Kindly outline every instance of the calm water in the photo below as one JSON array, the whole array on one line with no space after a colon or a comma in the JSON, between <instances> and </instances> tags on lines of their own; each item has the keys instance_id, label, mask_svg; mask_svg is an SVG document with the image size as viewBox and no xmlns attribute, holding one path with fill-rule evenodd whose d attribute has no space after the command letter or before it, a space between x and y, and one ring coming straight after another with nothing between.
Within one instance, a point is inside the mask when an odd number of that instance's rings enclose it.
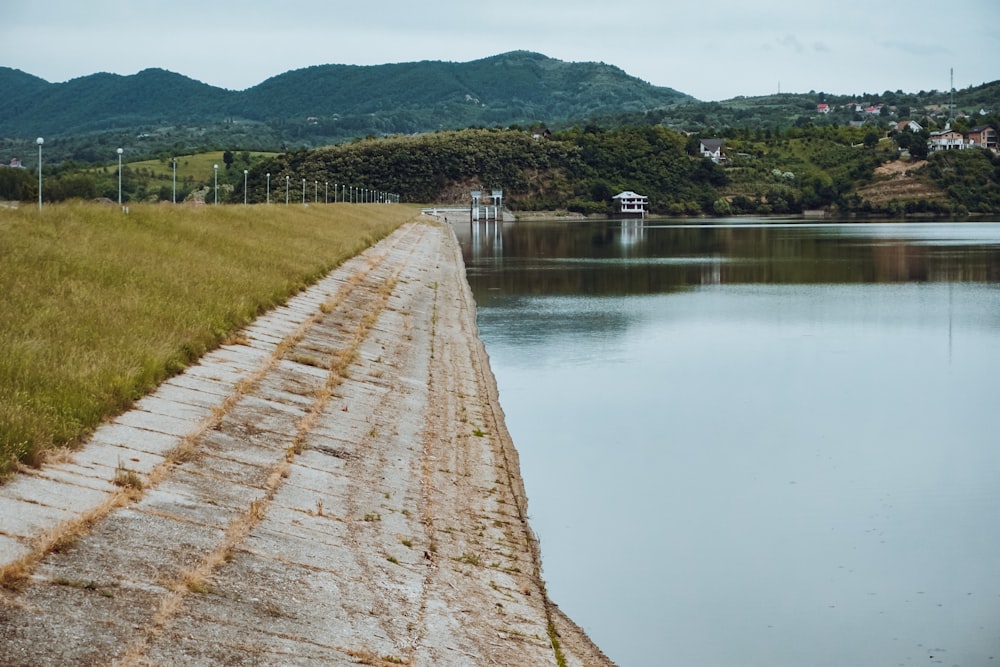
<instances>
[{"instance_id":1,"label":"calm water","mask_svg":"<svg viewBox=\"0 0 1000 667\"><path fill-rule=\"evenodd\" d=\"M509 428L520 453L532 524L541 541L545 576L551 595L621 666L1000 665L1000 223L837 224L726 222L688 224L613 222L508 223L502 228L456 224Z\"/></svg>"}]
</instances>

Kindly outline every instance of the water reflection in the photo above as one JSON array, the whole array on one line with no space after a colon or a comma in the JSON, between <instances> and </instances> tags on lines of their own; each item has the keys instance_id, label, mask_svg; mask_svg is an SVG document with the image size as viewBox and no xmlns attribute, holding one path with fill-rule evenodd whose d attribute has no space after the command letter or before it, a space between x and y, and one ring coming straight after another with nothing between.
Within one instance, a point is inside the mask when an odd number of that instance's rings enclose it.
<instances>
[{"instance_id":1,"label":"water reflection","mask_svg":"<svg viewBox=\"0 0 1000 667\"><path fill-rule=\"evenodd\" d=\"M478 307L480 333L487 345L510 430L519 449L534 528L540 535L547 584L555 600L622 666L656 664L724 665L985 664L1000 660L1000 577L1000 534L995 527L1000 505L1000 415L996 379L1000 374L1000 224L763 224L753 221L509 223L478 231L457 225Z\"/></svg>"},{"instance_id":2,"label":"water reflection","mask_svg":"<svg viewBox=\"0 0 1000 667\"><path fill-rule=\"evenodd\" d=\"M756 224L748 221L735 224L666 224L632 220L591 223L519 223L458 225L456 231L463 243L474 291L482 287L500 288L504 293L543 294L635 295L674 291L694 285L752 283L792 284L978 281L996 283L1000 278L1000 248L996 245L997 225L988 223L948 224ZM491 266L503 265L511 270L498 273L477 271L488 256ZM589 270L601 262L601 271Z\"/></svg>"}]
</instances>

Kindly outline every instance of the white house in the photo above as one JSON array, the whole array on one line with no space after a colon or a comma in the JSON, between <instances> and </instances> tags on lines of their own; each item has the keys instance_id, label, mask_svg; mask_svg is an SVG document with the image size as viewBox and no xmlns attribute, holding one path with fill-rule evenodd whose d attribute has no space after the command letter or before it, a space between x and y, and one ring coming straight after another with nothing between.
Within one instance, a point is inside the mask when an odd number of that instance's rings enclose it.
<instances>
[{"instance_id":1,"label":"white house","mask_svg":"<svg viewBox=\"0 0 1000 667\"><path fill-rule=\"evenodd\" d=\"M961 133L948 128L944 130L930 133L929 142L929 147L931 151L944 150L960 150L966 148L964 137Z\"/></svg>"},{"instance_id":2,"label":"white house","mask_svg":"<svg viewBox=\"0 0 1000 667\"><path fill-rule=\"evenodd\" d=\"M624 191L613 197L616 207L616 213L623 217L639 217L644 218L646 215L646 209L648 202L648 197L636 193L631 191Z\"/></svg>"},{"instance_id":3,"label":"white house","mask_svg":"<svg viewBox=\"0 0 1000 667\"><path fill-rule=\"evenodd\" d=\"M726 160L722 150L724 142L722 139L701 139L699 150L702 156L710 159L714 162L717 163Z\"/></svg>"}]
</instances>

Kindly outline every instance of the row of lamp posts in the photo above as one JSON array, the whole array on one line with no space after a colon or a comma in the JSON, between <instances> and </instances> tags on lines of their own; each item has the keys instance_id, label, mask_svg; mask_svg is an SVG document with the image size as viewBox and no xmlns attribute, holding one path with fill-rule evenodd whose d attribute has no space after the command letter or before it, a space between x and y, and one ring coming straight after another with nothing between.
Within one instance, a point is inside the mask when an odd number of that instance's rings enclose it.
<instances>
[{"instance_id":1,"label":"row of lamp posts","mask_svg":"<svg viewBox=\"0 0 1000 667\"><path fill-rule=\"evenodd\" d=\"M334 203L338 201L338 188L341 193L341 202L360 203L398 203L400 198L396 194L334 183ZM36 141L38 148L38 208L42 209L42 146L45 140L39 136ZM122 205L122 157L124 152L123 148L118 148L118 204ZM213 166L214 176L214 204L218 205L218 170L219 166L216 162ZM173 171L173 180L172 203L176 203L176 179L177 161L175 157L172 161ZM249 170L244 169L244 206L247 202L247 190ZM270 205L270 171L266 175L267 182L266 189L266 201ZM289 204L290 176L286 175L286 181L285 204ZM306 204L306 179L302 178L302 204ZM318 203L318 180L314 180L314 202ZM325 191L325 203L329 203L329 183L324 181Z\"/></svg>"},{"instance_id":2,"label":"row of lamp posts","mask_svg":"<svg viewBox=\"0 0 1000 667\"><path fill-rule=\"evenodd\" d=\"M44 137L39 137L35 140L38 146L38 206L41 211L42 205L42 188L43 184L42 177L42 148L44 141ZM122 148L117 148L118 162L118 204L122 205L122 156L124 152Z\"/></svg>"}]
</instances>

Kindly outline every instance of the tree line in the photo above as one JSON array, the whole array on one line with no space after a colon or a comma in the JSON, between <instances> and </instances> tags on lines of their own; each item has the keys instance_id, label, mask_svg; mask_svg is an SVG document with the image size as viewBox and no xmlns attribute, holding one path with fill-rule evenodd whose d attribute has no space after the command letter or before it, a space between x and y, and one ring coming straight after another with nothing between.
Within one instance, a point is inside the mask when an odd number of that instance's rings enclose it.
<instances>
[{"instance_id":1,"label":"tree line","mask_svg":"<svg viewBox=\"0 0 1000 667\"><path fill-rule=\"evenodd\" d=\"M553 132L543 127L475 128L357 140L321 149L292 151L268 158L251 158L248 151L227 150L219 177L219 201L238 203L280 199L281 184L292 183L298 200L303 179L326 193L344 185L397 194L403 202L467 204L471 189L503 188L505 204L514 210L565 210L591 215L613 214L612 196L627 189L646 195L653 215L795 214L810 209L825 209L841 213L893 215L913 213L957 214L1000 211L1000 158L984 150L951 151L928 156L926 169L914 173L941 197L872 204L858 192L878 179L875 169L884 162L899 159L901 149L908 148L914 161L926 138L903 131L888 137L865 128L825 126L785 129L730 129L724 135L726 161L719 165L699 155L702 134L687 134L658 125L606 127L593 123ZM117 164L97 168L70 162L45 167L43 197L47 200L117 198ZM128 201L170 201L173 187L162 173L125 166L122 176L123 198ZM29 201L37 197L37 175L30 169L0 169L0 198ZM178 183L178 199L216 184L212 181L187 178Z\"/></svg>"}]
</instances>

